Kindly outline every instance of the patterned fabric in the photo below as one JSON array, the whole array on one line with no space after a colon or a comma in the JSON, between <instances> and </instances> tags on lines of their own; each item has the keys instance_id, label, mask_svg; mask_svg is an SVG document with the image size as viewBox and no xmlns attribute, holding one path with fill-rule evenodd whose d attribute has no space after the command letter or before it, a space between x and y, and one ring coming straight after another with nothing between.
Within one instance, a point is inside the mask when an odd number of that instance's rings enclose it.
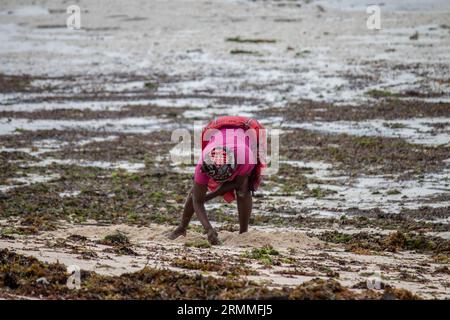
<instances>
[{"instance_id":1,"label":"patterned fabric","mask_svg":"<svg viewBox=\"0 0 450 320\"><path fill-rule=\"evenodd\" d=\"M202 172L206 174L213 179L218 182L223 182L229 179L234 173L236 166L235 160L234 153L231 149L224 147L215 147L206 155L201 168Z\"/></svg>"}]
</instances>

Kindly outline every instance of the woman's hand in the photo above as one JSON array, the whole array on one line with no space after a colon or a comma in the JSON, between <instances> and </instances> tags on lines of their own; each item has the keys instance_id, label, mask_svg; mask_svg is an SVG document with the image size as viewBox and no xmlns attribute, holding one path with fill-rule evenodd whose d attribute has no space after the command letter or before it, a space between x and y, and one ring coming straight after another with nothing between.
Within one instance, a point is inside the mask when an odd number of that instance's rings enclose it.
<instances>
[{"instance_id":1,"label":"woman's hand","mask_svg":"<svg viewBox=\"0 0 450 320\"><path fill-rule=\"evenodd\" d=\"M217 232L213 229L210 229L207 234L208 240L211 245L219 245L220 243Z\"/></svg>"},{"instance_id":2,"label":"woman's hand","mask_svg":"<svg viewBox=\"0 0 450 320\"><path fill-rule=\"evenodd\" d=\"M167 238L171 240L175 240L177 238L182 235L185 236L186 236L186 228L185 228L182 226L178 226L175 230L168 234Z\"/></svg>"}]
</instances>

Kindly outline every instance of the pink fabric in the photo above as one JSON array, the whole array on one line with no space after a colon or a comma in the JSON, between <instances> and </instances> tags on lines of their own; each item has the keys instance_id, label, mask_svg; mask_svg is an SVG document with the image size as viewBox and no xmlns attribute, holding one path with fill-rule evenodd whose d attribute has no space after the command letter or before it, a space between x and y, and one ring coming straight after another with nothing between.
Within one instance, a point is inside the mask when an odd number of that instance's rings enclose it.
<instances>
[{"instance_id":1,"label":"pink fabric","mask_svg":"<svg viewBox=\"0 0 450 320\"><path fill-rule=\"evenodd\" d=\"M211 178L205 173L201 172L201 168L204 156L213 148L219 146L224 146L233 150L234 152L235 158L238 163L233 175L229 180L229 181L233 180L236 176L241 176L250 175L256 164L256 159L252 151L249 146L249 138L245 139L244 130L239 128L221 128L218 132L213 135L205 149L204 149L195 169L194 181L199 184L206 185Z\"/></svg>"}]
</instances>

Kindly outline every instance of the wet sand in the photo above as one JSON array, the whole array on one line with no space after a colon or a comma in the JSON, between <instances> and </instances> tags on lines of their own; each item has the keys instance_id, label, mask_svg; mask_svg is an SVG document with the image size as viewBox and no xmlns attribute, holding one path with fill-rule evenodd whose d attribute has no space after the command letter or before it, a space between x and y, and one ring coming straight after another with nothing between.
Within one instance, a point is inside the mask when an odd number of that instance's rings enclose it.
<instances>
[{"instance_id":1,"label":"wet sand","mask_svg":"<svg viewBox=\"0 0 450 320\"><path fill-rule=\"evenodd\" d=\"M65 7L56 1L3 1L0 5L0 166L0 246L44 261L78 265L83 269L107 276L117 276L150 266L192 274L208 274L225 279L229 268L237 279L250 279L272 288L293 287L315 278L334 279L355 293L366 289L366 281L378 270L384 286L407 289L425 298L449 298L449 265L450 58L449 8L441 1L399 3L395 1L382 7L382 30L367 30L365 8L356 2L290 1L156 1L142 6L112 0L106 9L100 2L80 1L82 30L67 30ZM178 221L184 198L191 183L192 165L181 165L169 161L176 144L169 139L174 128L192 128L194 122L225 114L253 116L270 128L280 129L280 169L276 175L268 176L255 198L250 233L238 236L235 206L216 201L206 206L211 220L220 231L222 246L208 247L196 220L187 237L168 242L164 236ZM131 240L127 246L102 245L101 239L119 229Z\"/></svg>"}]
</instances>

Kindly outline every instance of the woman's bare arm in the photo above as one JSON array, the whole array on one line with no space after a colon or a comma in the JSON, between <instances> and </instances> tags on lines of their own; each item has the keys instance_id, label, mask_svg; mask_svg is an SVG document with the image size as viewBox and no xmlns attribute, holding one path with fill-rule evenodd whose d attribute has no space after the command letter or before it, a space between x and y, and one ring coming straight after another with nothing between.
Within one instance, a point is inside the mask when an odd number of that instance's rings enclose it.
<instances>
[{"instance_id":1,"label":"woman's bare arm","mask_svg":"<svg viewBox=\"0 0 450 320\"><path fill-rule=\"evenodd\" d=\"M219 242L217 236L217 234L210 223L207 216L205 207L206 197L207 185L198 184L194 182L194 185L192 195L193 204L194 210L199 220L206 231L208 235L208 240L213 244L218 244Z\"/></svg>"},{"instance_id":2,"label":"woman's bare arm","mask_svg":"<svg viewBox=\"0 0 450 320\"><path fill-rule=\"evenodd\" d=\"M242 185L245 180L246 176L238 176L232 181L226 182L219 186L216 190L205 195L205 201L208 201L218 196L220 196L230 191L234 190L238 188Z\"/></svg>"}]
</instances>

